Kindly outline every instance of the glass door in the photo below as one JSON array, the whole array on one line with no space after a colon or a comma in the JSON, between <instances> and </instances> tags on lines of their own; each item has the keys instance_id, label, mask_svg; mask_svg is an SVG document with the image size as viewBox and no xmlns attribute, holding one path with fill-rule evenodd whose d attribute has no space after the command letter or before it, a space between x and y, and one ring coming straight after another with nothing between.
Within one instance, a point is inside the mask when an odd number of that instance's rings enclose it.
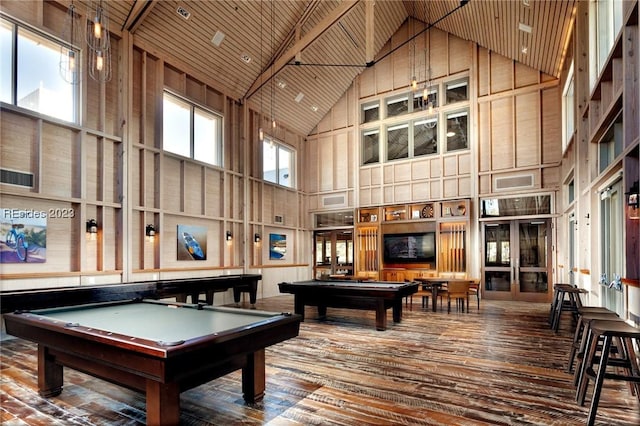
<instances>
[{"instance_id":1,"label":"glass door","mask_svg":"<svg viewBox=\"0 0 640 426\"><path fill-rule=\"evenodd\" d=\"M541 220L518 220L499 222L485 222L483 226L483 280L485 297L489 299L512 300L539 302L547 301L549 297L550 243L550 222L548 218Z\"/></svg>"},{"instance_id":2,"label":"glass door","mask_svg":"<svg viewBox=\"0 0 640 426\"><path fill-rule=\"evenodd\" d=\"M330 231L316 231L314 235L315 238L314 253L315 262L314 267L314 277L317 279L327 279L334 275L340 275L349 276L353 274L353 232L350 230L334 230Z\"/></svg>"}]
</instances>

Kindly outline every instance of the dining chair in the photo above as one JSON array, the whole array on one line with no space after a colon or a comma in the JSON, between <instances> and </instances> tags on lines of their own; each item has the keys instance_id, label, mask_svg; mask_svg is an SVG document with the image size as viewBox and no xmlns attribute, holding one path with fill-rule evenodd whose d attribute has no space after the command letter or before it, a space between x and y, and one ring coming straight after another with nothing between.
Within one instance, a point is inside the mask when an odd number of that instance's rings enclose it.
<instances>
[{"instance_id":1,"label":"dining chair","mask_svg":"<svg viewBox=\"0 0 640 426\"><path fill-rule=\"evenodd\" d=\"M422 310L429 306L429 297L432 297L432 289L431 285L424 283L419 283L418 291L414 293L410 297L410 310L412 310L412 304L414 295L421 298L422 306Z\"/></svg>"},{"instance_id":2,"label":"dining chair","mask_svg":"<svg viewBox=\"0 0 640 426\"><path fill-rule=\"evenodd\" d=\"M480 300L481 296L480 291L480 280L476 279L472 279L471 281L470 279L469 289L469 293L472 297L473 296L475 295L477 302L477 307L479 310L480 304Z\"/></svg>"},{"instance_id":3,"label":"dining chair","mask_svg":"<svg viewBox=\"0 0 640 426\"><path fill-rule=\"evenodd\" d=\"M457 308L461 306L463 312L466 303L468 313L469 297L469 293L470 281L464 280L452 280L448 282L446 292L448 309L448 313L452 312L451 311L451 300L455 299Z\"/></svg>"}]
</instances>

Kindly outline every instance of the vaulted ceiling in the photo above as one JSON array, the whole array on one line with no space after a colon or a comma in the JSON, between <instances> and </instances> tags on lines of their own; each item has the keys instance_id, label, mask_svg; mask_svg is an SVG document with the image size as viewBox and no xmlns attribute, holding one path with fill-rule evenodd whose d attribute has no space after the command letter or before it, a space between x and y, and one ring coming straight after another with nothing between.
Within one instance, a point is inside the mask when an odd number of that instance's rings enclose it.
<instances>
[{"instance_id":1,"label":"vaulted ceiling","mask_svg":"<svg viewBox=\"0 0 640 426\"><path fill-rule=\"evenodd\" d=\"M179 64L187 64L200 75L205 75L219 83L229 95L268 115L272 115L288 127L305 135L309 133L346 91L356 76L394 48L385 46L391 37L409 17L419 24L410 26L418 33L428 24L553 76L558 77L576 0L421 0L413 1L379 0L111 0L106 3L109 9L112 31L130 30L138 42L164 52ZM213 41L217 35L223 39L217 46Z\"/></svg>"}]
</instances>

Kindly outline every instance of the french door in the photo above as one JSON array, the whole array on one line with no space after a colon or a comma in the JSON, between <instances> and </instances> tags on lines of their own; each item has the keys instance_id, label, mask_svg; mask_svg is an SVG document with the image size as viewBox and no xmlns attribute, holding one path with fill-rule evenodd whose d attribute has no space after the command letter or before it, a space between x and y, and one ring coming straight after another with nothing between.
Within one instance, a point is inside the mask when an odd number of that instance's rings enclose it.
<instances>
[{"instance_id":1,"label":"french door","mask_svg":"<svg viewBox=\"0 0 640 426\"><path fill-rule=\"evenodd\" d=\"M482 268L484 296L488 299L546 302L550 299L550 285L549 280L551 268L550 250L551 246L551 230L550 219L541 219L537 220L516 220L483 222L483 263Z\"/></svg>"},{"instance_id":2,"label":"french door","mask_svg":"<svg viewBox=\"0 0 640 426\"><path fill-rule=\"evenodd\" d=\"M328 278L332 275L353 275L353 230L328 230L326 231L316 231L314 234L315 243L314 252L315 263L314 268L314 277L317 279L324 279Z\"/></svg>"}]
</instances>

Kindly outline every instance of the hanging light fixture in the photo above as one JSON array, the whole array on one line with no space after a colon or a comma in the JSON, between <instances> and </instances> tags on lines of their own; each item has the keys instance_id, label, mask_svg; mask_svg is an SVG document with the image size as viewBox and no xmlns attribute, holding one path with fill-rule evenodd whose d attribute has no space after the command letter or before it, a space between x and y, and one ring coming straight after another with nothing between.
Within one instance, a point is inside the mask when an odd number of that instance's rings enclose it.
<instances>
[{"instance_id":1,"label":"hanging light fixture","mask_svg":"<svg viewBox=\"0 0 640 426\"><path fill-rule=\"evenodd\" d=\"M64 28L62 38L64 42L69 44L61 45L60 52L59 71L62 78L67 82L74 85L79 84L81 73L79 55L75 47L79 45L81 31L79 15L72 0L67 12L64 24Z\"/></svg>"},{"instance_id":2,"label":"hanging light fixture","mask_svg":"<svg viewBox=\"0 0 640 426\"><path fill-rule=\"evenodd\" d=\"M275 103L275 81L273 73L274 68L271 65L271 114L272 130L275 134L275 132L277 125L275 117L274 107ZM271 5L271 52L272 56L274 51L274 38L275 24L274 3L272 0Z\"/></svg>"},{"instance_id":3,"label":"hanging light fixture","mask_svg":"<svg viewBox=\"0 0 640 426\"><path fill-rule=\"evenodd\" d=\"M437 115L436 105L434 105L433 93L432 72L430 60L431 42L431 37L430 30L431 26L430 19L430 4L427 4L427 9L426 13L427 23L429 27L427 32L425 32L425 36L429 38L426 40L425 59L425 82L423 94L423 107L426 111L428 116ZM437 125L437 120L431 120L426 122L426 127L433 128Z\"/></svg>"},{"instance_id":4,"label":"hanging light fixture","mask_svg":"<svg viewBox=\"0 0 640 426\"><path fill-rule=\"evenodd\" d=\"M109 19L106 1L100 0L93 0L88 2L87 7L87 18L86 39L89 57L89 74L91 78L99 82L108 82L111 78L111 50L109 26Z\"/></svg>"},{"instance_id":5,"label":"hanging light fixture","mask_svg":"<svg viewBox=\"0 0 640 426\"><path fill-rule=\"evenodd\" d=\"M417 81L416 72L416 54L415 56L416 44L414 32L415 7L415 0L412 4L412 14L410 24L410 28L412 43L412 52L411 57L412 65L411 63L412 68L411 89L413 91L417 90L417 85L418 87Z\"/></svg>"},{"instance_id":6,"label":"hanging light fixture","mask_svg":"<svg viewBox=\"0 0 640 426\"><path fill-rule=\"evenodd\" d=\"M259 137L259 141L262 142L264 141L264 130L262 126L263 118L263 76L264 72L263 71L264 68L263 59L263 4L262 0L260 0L260 77L261 81L260 90L260 123L258 131Z\"/></svg>"}]
</instances>

